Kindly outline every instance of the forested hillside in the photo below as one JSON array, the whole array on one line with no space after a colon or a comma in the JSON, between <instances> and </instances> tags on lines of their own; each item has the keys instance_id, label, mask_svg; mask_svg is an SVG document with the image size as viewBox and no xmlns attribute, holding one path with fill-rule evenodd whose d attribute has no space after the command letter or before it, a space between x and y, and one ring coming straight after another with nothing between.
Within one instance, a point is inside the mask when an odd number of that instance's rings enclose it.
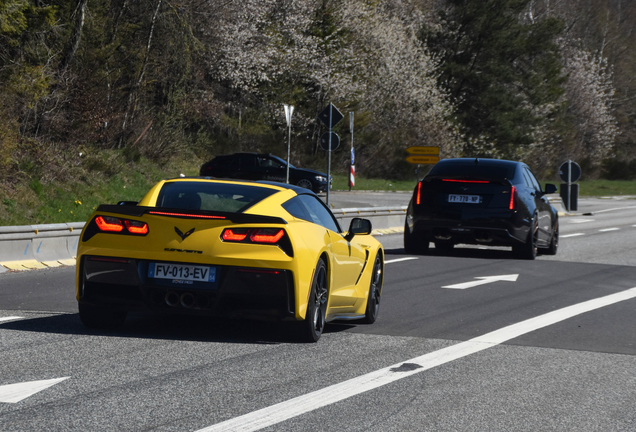
<instances>
[{"instance_id":1,"label":"forested hillside","mask_svg":"<svg viewBox=\"0 0 636 432\"><path fill-rule=\"evenodd\" d=\"M439 145L442 157L487 156L523 159L543 176L551 175L562 160L572 157L582 165L586 175L626 178L636 175L635 150L636 93L635 2L622 0L211 0L0 0L0 191L8 196L20 185L78 182L117 174L117 164L150 160L159 166L188 159L195 165L215 155L242 150L287 154L287 133L283 103L295 105L292 129L292 163L326 170L325 155L318 142L324 128L316 116L331 101L344 113L355 112L356 170L363 175L402 178L413 176L413 167L404 162L404 148L413 145ZM345 144L334 155L333 170L348 170L349 121L342 121L337 130Z\"/></svg>"}]
</instances>

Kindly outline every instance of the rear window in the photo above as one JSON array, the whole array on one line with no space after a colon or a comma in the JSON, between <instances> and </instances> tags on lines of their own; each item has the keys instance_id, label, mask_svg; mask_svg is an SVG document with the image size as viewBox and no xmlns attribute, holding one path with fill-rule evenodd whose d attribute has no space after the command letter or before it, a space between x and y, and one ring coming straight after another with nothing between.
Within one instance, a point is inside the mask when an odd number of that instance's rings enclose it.
<instances>
[{"instance_id":1,"label":"rear window","mask_svg":"<svg viewBox=\"0 0 636 432\"><path fill-rule=\"evenodd\" d=\"M427 176L443 177L445 176L460 177L465 177L482 179L514 179L516 164L482 164L471 162L465 163L454 163L438 164L433 167Z\"/></svg>"},{"instance_id":2,"label":"rear window","mask_svg":"<svg viewBox=\"0 0 636 432\"><path fill-rule=\"evenodd\" d=\"M234 212L242 212L260 201L277 192L276 190L262 187L220 183L196 182L179 182L166 182L160 191L157 201L156 207L195 210L200 210Z\"/></svg>"}]
</instances>

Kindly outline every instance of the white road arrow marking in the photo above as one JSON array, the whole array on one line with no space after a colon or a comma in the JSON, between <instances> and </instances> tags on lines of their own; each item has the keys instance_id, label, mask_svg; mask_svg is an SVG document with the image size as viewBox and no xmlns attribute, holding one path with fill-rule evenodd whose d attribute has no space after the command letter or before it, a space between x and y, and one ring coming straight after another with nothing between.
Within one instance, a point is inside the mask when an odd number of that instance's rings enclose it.
<instances>
[{"instance_id":1,"label":"white road arrow marking","mask_svg":"<svg viewBox=\"0 0 636 432\"><path fill-rule=\"evenodd\" d=\"M9 403L16 403L60 382L71 377L64 377L55 379L35 381L0 386L0 402Z\"/></svg>"},{"instance_id":2,"label":"white road arrow marking","mask_svg":"<svg viewBox=\"0 0 636 432\"><path fill-rule=\"evenodd\" d=\"M455 289L465 289L469 288L499 281L506 281L515 282L519 275L517 274L512 274L510 275L506 275L483 277L477 277L478 280L466 282L454 285L442 286L442 288Z\"/></svg>"},{"instance_id":3,"label":"white road arrow marking","mask_svg":"<svg viewBox=\"0 0 636 432\"><path fill-rule=\"evenodd\" d=\"M8 317L0 317L0 322L7 321L15 320L18 319L22 319L22 317L18 316L10 316Z\"/></svg>"}]
</instances>

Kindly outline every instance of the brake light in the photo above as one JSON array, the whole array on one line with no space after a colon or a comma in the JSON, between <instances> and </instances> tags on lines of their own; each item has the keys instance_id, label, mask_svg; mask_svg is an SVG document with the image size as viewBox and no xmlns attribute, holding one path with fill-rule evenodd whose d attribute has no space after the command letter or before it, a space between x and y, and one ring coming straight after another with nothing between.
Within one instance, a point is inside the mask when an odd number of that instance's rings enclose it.
<instances>
[{"instance_id":1,"label":"brake light","mask_svg":"<svg viewBox=\"0 0 636 432\"><path fill-rule=\"evenodd\" d=\"M196 218L209 219L226 219L226 217L222 216L212 215L192 214L184 213L166 212L154 211L150 211L147 213L155 215L171 216L184 217Z\"/></svg>"},{"instance_id":2,"label":"brake light","mask_svg":"<svg viewBox=\"0 0 636 432\"><path fill-rule=\"evenodd\" d=\"M421 201L421 187L422 183L421 180L418 184L416 199L416 204L419 205Z\"/></svg>"},{"instance_id":3,"label":"brake light","mask_svg":"<svg viewBox=\"0 0 636 432\"><path fill-rule=\"evenodd\" d=\"M110 216L98 216L95 218L95 222L100 232L113 233L117 233L139 235L147 235L149 231L147 223L139 221L123 219L123 220L119 218Z\"/></svg>"},{"instance_id":4,"label":"brake light","mask_svg":"<svg viewBox=\"0 0 636 432\"><path fill-rule=\"evenodd\" d=\"M148 234L149 231L147 223L139 221L129 220L123 220L127 230L132 234L144 235Z\"/></svg>"},{"instance_id":5,"label":"brake light","mask_svg":"<svg viewBox=\"0 0 636 432\"><path fill-rule=\"evenodd\" d=\"M249 232L249 229L225 229L222 235L222 239L226 241L230 241L239 242L244 240L247 236Z\"/></svg>"},{"instance_id":6,"label":"brake light","mask_svg":"<svg viewBox=\"0 0 636 432\"><path fill-rule=\"evenodd\" d=\"M106 232L119 232L123 231L124 227L122 222L119 218L104 216L98 216L95 221L100 230Z\"/></svg>"},{"instance_id":7,"label":"brake light","mask_svg":"<svg viewBox=\"0 0 636 432\"><path fill-rule=\"evenodd\" d=\"M480 184L490 183L489 181L477 180L469 180L449 179L442 179L442 181L446 182L450 182L469 183L482 183Z\"/></svg>"},{"instance_id":8,"label":"brake light","mask_svg":"<svg viewBox=\"0 0 636 432\"><path fill-rule=\"evenodd\" d=\"M250 240L255 243L263 243L272 244L276 243L281 239L284 234L284 230L280 229L255 229L250 236Z\"/></svg>"},{"instance_id":9,"label":"brake light","mask_svg":"<svg viewBox=\"0 0 636 432\"><path fill-rule=\"evenodd\" d=\"M283 228L225 228L221 234L221 240L225 242L230 242L246 244L260 244L276 246L278 247L289 256L293 256L293 248L289 237Z\"/></svg>"},{"instance_id":10,"label":"brake light","mask_svg":"<svg viewBox=\"0 0 636 432\"><path fill-rule=\"evenodd\" d=\"M517 201L518 197L516 188L514 187L516 186L511 186L511 196L509 205L509 209L512 210L516 210L517 206Z\"/></svg>"}]
</instances>

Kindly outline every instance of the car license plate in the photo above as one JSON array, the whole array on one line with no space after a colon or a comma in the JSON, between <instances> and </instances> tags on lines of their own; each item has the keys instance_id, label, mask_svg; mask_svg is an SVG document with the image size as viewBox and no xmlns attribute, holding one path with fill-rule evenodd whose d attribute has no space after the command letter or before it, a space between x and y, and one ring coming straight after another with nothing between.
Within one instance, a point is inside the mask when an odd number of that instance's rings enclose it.
<instances>
[{"instance_id":1,"label":"car license plate","mask_svg":"<svg viewBox=\"0 0 636 432\"><path fill-rule=\"evenodd\" d=\"M166 263L150 263L148 271L148 277L152 278L163 279L183 280L205 282L215 282L216 276L216 267L187 265Z\"/></svg>"},{"instance_id":2,"label":"car license plate","mask_svg":"<svg viewBox=\"0 0 636 432\"><path fill-rule=\"evenodd\" d=\"M463 195L449 194L448 198L448 202L453 203L467 203L476 204L480 203L481 199L481 196L477 195Z\"/></svg>"}]
</instances>

